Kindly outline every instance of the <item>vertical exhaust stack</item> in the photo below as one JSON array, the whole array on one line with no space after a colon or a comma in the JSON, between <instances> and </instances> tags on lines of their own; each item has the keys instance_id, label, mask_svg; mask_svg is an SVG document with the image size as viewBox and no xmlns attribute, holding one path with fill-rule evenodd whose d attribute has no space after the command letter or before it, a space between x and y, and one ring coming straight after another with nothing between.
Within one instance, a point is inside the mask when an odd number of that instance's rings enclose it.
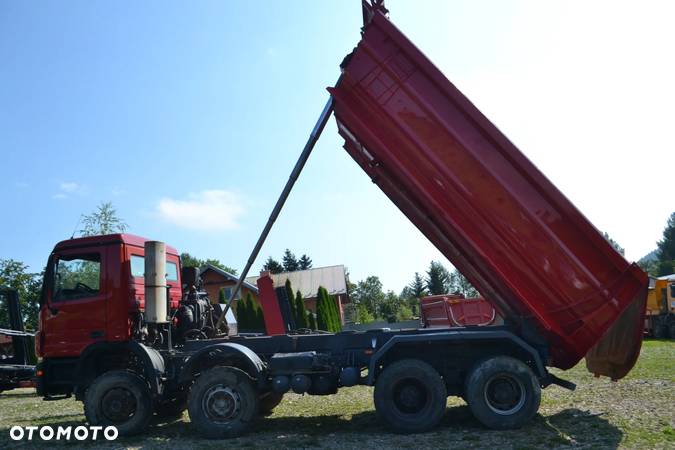
<instances>
[{"instance_id":1,"label":"vertical exhaust stack","mask_svg":"<svg viewBox=\"0 0 675 450\"><path fill-rule=\"evenodd\" d=\"M148 323L167 323L167 300L166 277L166 252L165 243L157 241L147 241L144 246L145 250L145 273L144 277L145 283L145 318Z\"/></svg>"}]
</instances>

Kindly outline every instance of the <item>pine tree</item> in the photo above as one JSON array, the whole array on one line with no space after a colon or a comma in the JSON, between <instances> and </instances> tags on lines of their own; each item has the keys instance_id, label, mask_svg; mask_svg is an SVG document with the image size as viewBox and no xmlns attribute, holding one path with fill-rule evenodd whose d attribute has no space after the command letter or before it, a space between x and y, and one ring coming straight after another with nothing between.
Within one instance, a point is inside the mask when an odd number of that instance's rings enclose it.
<instances>
[{"instance_id":1,"label":"pine tree","mask_svg":"<svg viewBox=\"0 0 675 450\"><path fill-rule=\"evenodd\" d=\"M242 332L247 329L247 323L248 319L247 314L247 304L246 299L239 299L237 305L237 309L236 311L238 331Z\"/></svg>"},{"instance_id":2,"label":"pine tree","mask_svg":"<svg viewBox=\"0 0 675 450\"><path fill-rule=\"evenodd\" d=\"M424 281L421 275L417 272L415 272L413 280L408 286L411 294L416 300L426 295L426 290Z\"/></svg>"},{"instance_id":3,"label":"pine tree","mask_svg":"<svg viewBox=\"0 0 675 450\"><path fill-rule=\"evenodd\" d=\"M317 329L326 331L330 331L329 324L329 320L326 301L327 293L324 287L319 287L317 294Z\"/></svg>"},{"instance_id":4,"label":"pine tree","mask_svg":"<svg viewBox=\"0 0 675 450\"><path fill-rule=\"evenodd\" d=\"M333 332L340 332L342 329L341 318L337 301L337 298L334 296L330 296L329 299L332 311L333 325Z\"/></svg>"},{"instance_id":5,"label":"pine tree","mask_svg":"<svg viewBox=\"0 0 675 450\"><path fill-rule=\"evenodd\" d=\"M305 254L303 254L298 261L298 269L300 270L304 270L311 269L313 264L312 260Z\"/></svg>"},{"instance_id":6,"label":"pine tree","mask_svg":"<svg viewBox=\"0 0 675 450\"><path fill-rule=\"evenodd\" d=\"M297 320L297 315L295 303L295 297L290 280L291 279L286 279L285 286L286 293L289 307L291 319L293 323L292 324L295 329L299 328Z\"/></svg>"},{"instance_id":7,"label":"pine tree","mask_svg":"<svg viewBox=\"0 0 675 450\"><path fill-rule=\"evenodd\" d=\"M221 287L219 291L219 298L218 300L219 304L225 304L227 300L226 299L225 293L225 289Z\"/></svg>"},{"instance_id":8,"label":"pine tree","mask_svg":"<svg viewBox=\"0 0 675 450\"><path fill-rule=\"evenodd\" d=\"M282 261L283 267L285 272L293 272L299 270L299 263L294 254L288 249L286 249L283 256Z\"/></svg>"},{"instance_id":9,"label":"pine tree","mask_svg":"<svg viewBox=\"0 0 675 450\"><path fill-rule=\"evenodd\" d=\"M663 232L663 238L657 244L658 270L657 275L660 276L669 275L675 271L675 211L668 219L666 227Z\"/></svg>"},{"instance_id":10,"label":"pine tree","mask_svg":"<svg viewBox=\"0 0 675 450\"><path fill-rule=\"evenodd\" d=\"M450 275L446 268L441 263L436 261L432 261L427 272L426 287L431 295L447 294L451 280Z\"/></svg>"},{"instance_id":11,"label":"pine tree","mask_svg":"<svg viewBox=\"0 0 675 450\"><path fill-rule=\"evenodd\" d=\"M277 261L270 256L266 261L263 266L263 270L265 270L269 271L273 274L275 274L282 273L284 270L283 266Z\"/></svg>"},{"instance_id":12,"label":"pine tree","mask_svg":"<svg viewBox=\"0 0 675 450\"><path fill-rule=\"evenodd\" d=\"M257 313L256 311L257 330L264 333L266 332L266 328L265 323L263 309L258 304Z\"/></svg>"},{"instance_id":13,"label":"pine tree","mask_svg":"<svg viewBox=\"0 0 675 450\"><path fill-rule=\"evenodd\" d=\"M304 328L308 328L307 313L305 308L304 301L303 297L300 291L297 291L295 300L296 306L295 305L296 317L296 329Z\"/></svg>"}]
</instances>

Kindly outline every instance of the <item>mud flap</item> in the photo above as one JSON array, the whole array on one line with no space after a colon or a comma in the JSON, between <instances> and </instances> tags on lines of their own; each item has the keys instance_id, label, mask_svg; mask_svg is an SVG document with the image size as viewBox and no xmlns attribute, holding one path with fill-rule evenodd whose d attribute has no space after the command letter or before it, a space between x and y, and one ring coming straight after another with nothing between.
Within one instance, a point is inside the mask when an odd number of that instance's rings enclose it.
<instances>
[{"instance_id":1,"label":"mud flap","mask_svg":"<svg viewBox=\"0 0 675 450\"><path fill-rule=\"evenodd\" d=\"M602 375L607 376L614 380L620 379L627 375L635 364L640 353L644 328L644 320L647 292L646 284L635 296L629 305L596 345L590 349L586 355L586 366L589 372L597 376Z\"/></svg>"}]
</instances>

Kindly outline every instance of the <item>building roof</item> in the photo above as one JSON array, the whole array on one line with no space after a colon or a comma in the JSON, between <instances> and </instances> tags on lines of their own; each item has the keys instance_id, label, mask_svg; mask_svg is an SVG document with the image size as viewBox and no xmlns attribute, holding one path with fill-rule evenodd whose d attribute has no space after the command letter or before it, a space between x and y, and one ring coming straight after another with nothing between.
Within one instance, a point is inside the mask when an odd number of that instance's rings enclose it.
<instances>
[{"instance_id":1,"label":"building roof","mask_svg":"<svg viewBox=\"0 0 675 450\"><path fill-rule=\"evenodd\" d=\"M671 281L675 281L675 274L669 274L671 275L667 275L658 277L658 280L664 280Z\"/></svg>"},{"instance_id":2,"label":"building roof","mask_svg":"<svg viewBox=\"0 0 675 450\"><path fill-rule=\"evenodd\" d=\"M327 290L330 295L334 295L345 294L347 291L345 269L344 265L336 265L334 266L322 267L292 272L284 272L271 275L275 286L283 286L288 278L294 291L300 291L304 298L314 298L317 294L318 289L321 285ZM246 277L246 281L250 283L255 283L259 277L258 276Z\"/></svg>"},{"instance_id":3,"label":"building roof","mask_svg":"<svg viewBox=\"0 0 675 450\"><path fill-rule=\"evenodd\" d=\"M236 283L240 279L235 275L230 273L214 265L208 263L200 268L200 275L209 270L213 271L227 279ZM248 277L242 285L244 287L258 294L258 289L256 285L252 283L248 282Z\"/></svg>"}]
</instances>

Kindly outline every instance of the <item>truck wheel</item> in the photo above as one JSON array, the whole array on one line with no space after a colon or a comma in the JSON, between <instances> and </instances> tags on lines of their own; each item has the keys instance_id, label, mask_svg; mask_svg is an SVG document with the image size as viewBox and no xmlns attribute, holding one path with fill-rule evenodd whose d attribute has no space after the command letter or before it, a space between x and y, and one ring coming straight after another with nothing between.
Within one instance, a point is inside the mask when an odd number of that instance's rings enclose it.
<instances>
[{"instance_id":1,"label":"truck wheel","mask_svg":"<svg viewBox=\"0 0 675 450\"><path fill-rule=\"evenodd\" d=\"M475 417L488 428L502 430L519 428L534 416L539 408L541 397L541 390L539 382L529 367L524 363L514 358L505 356L499 356L479 362L472 370L466 382L465 395L470 408Z\"/></svg>"},{"instance_id":2,"label":"truck wheel","mask_svg":"<svg viewBox=\"0 0 675 450\"><path fill-rule=\"evenodd\" d=\"M426 362L415 359L405 359L393 363L384 369L383 373L379 376L375 386L374 395L374 401L377 414L395 433L414 433L426 431L437 425L445 413L447 398L447 391L444 381L436 370Z\"/></svg>"},{"instance_id":3,"label":"truck wheel","mask_svg":"<svg viewBox=\"0 0 675 450\"><path fill-rule=\"evenodd\" d=\"M180 418L185 410L187 409L187 393L181 392L171 397L156 404L154 412L157 417L162 418Z\"/></svg>"},{"instance_id":4,"label":"truck wheel","mask_svg":"<svg viewBox=\"0 0 675 450\"><path fill-rule=\"evenodd\" d=\"M265 416L270 415L273 411L274 408L280 404L283 398L283 394L275 392L270 392L260 397L259 402L259 413Z\"/></svg>"},{"instance_id":5,"label":"truck wheel","mask_svg":"<svg viewBox=\"0 0 675 450\"><path fill-rule=\"evenodd\" d=\"M258 395L249 376L241 370L233 367L215 367L203 373L191 387L188 398L188 410L191 421L202 435L208 438L225 438L236 437L246 432L257 414L259 405Z\"/></svg>"},{"instance_id":6,"label":"truck wheel","mask_svg":"<svg viewBox=\"0 0 675 450\"><path fill-rule=\"evenodd\" d=\"M112 371L100 375L87 389L84 401L84 412L88 422L92 426L115 426L118 430L119 434L125 436L136 434L144 430L149 422L153 412L151 395L148 387L144 380L137 375L124 371Z\"/></svg>"}]
</instances>

